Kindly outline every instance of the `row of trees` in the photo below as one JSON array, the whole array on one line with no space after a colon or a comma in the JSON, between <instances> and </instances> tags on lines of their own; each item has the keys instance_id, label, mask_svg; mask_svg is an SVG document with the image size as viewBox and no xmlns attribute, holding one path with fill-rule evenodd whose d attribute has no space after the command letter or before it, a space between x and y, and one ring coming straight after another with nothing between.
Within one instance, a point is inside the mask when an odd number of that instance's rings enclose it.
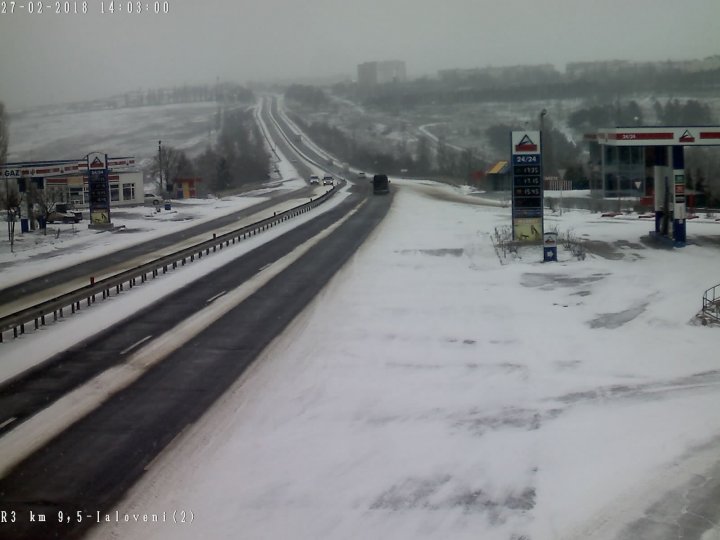
<instances>
[{"instance_id":1,"label":"row of trees","mask_svg":"<svg viewBox=\"0 0 720 540\"><path fill-rule=\"evenodd\" d=\"M715 119L710 106L697 100L688 100L683 103L676 99L669 100L663 105L657 100L654 102L653 107L657 117L661 124L668 125L686 125L690 126L697 125L709 125L715 123Z\"/></svg>"},{"instance_id":2,"label":"row of trees","mask_svg":"<svg viewBox=\"0 0 720 540\"><path fill-rule=\"evenodd\" d=\"M390 174L405 174L415 176L439 175L461 179L467 179L471 173L487 165L470 150L460 150L447 144L444 139L434 142L423 136L412 142L406 140L388 145L386 140L379 140L375 143L362 143L342 130L325 122L316 122L308 123L296 115L291 115L295 123L317 143L342 159L356 166L373 172L380 171Z\"/></svg>"},{"instance_id":3,"label":"row of trees","mask_svg":"<svg viewBox=\"0 0 720 540\"><path fill-rule=\"evenodd\" d=\"M204 183L203 189L209 192L222 192L264 180L268 175L269 158L263 137L255 121L252 109L236 109L219 113L221 128L217 143L214 147L209 147L195 159L190 159L185 153L170 146L163 146L159 154L154 159L149 173L157 178L161 178L166 183L159 189L169 190L173 182L180 178L201 177Z\"/></svg>"},{"instance_id":4,"label":"row of trees","mask_svg":"<svg viewBox=\"0 0 720 540\"><path fill-rule=\"evenodd\" d=\"M545 176L559 176L560 169L567 171L564 178L578 182L583 176L580 163L581 155L581 149L562 132L557 128L552 120L546 117L544 121L543 132L543 167ZM497 154L509 159L510 150L509 133L515 130L522 130L523 126L503 124L497 124L487 128L485 134L492 148Z\"/></svg>"},{"instance_id":5,"label":"row of trees","mask_svg":"<svg viewBox=\"0 0 720 540\"><path fill-rule=\"evenodd\" d=\"M403 83L380 85L369 96L360 95L355 84L339 83L332 88L335 93L353 99L362 99L366 104L387 111L409 110L422 105L488 102L509 102L563 99L584 99L610 102L620 95L631 95L641 93L656 94L674 94L692 92L717 92L720 88L720 69L692 72L675 69L655 69L651 66L644 70L630 69L595 77L590 74L574 77L559 74L542 77L536 73L524 78L482 75L440 80L425 78Z\"/></svg>"},{"instance_id":6,"label":"row of trees","mask_svg":"<svg viewBox=\"0 0 720 540\"><path fill-rule=\"evenodd\" d=\"M595 132L598 128L618 126L636 125L640 125L644 124L644 118L642 109L636 101L632 100L625 103L618 102L595 105L577 110L570 114L568 120L568 125L579 133L586 133Z\"/></svg>"},{"instance_id":7,"label":"row of trees","mask_svg":"<svg viewBox=\"0 0 720 540\"><path fill-rule=\"evenodd\" d=\"M706 195L706 206L714 208L720 207L720 149L711 147L689 147L685 149L685 168L688 186Z\"/></svg>"},{"instance_id":8,"label":"row of trees","mask_svg":"<svg viewBox=\"0 0 720 540\"><path fill-rule=\"evenodd\" d=\"M288 87L284 94L286 98L311 107L315 109L326 107L329 103L329 98L322 89L312 86L295 84Z\"/></svg>"},{"instance_id":9,"label":"row of trees","mask_svg":"<svg viewBox=\"0 0 720 540\"><path fill-rule=\"evenodd\" d=\"M187 85L171 88L154 88L127 92L121 96L87 102L80 102L69 105L69 110L83 110L125 108L199 102L215 101L219 103L255 103L255 94L249 89L235 83L226 82L213 85Z\"/></svg>"},{"instance_id":10,"label":"row of trees","mask_svg":"<svg viewBox=\"0 0 720 540\"><path fill-rule=\"evenodd\" d=\"M619 100L613 103L609 103L582 108L570 114L568 120L568 125L579 132L592 132L602 127L638 125L646 125L643 111L639 104L634 100L622 103ZM667 100L664 104L656 99L653 104L653 111L656 118L654 122L660 125L712 125L715 121L712 109L708 104L692 99L682 102L677 99Z\"/></svg>"},{"instance_id":11,"label":"row of trees","mask_svg":"<svg viewBox=\"0 0 720 540\"><path fill-rule=\"evenodd\" d=\"M0 165L4 165L6 161L7 152L9 140L8 132L7 119L7 115L5 109L4 103L0 101Z\"/></svg>"},{"instance_id":12,"label":"row of trees","mask_svg":"<svg viewBox=\"0 0 720 540\"><path fill-rule=\"evenodd\" d=\"M10 212L14 212L16 208L19 208L20 202L20 197L18 192L14 190L10 191L6 180L4 189L0 190L0 210L8 211L7 218L7 224L8 240L10 244L11 251L13 251L15 231L15 220L10 218ZM9 142L8 123L8 116L6 112L4 103L0 101L0 166L4 165L6 161Z\"/></svg>"},{"instance_id":13,"label":"row of trees","mask_svg":"<svg viewBox=\"0 0 720 540\"><path fill-rule=\"evenodd\" d=\"M146 91L130 92L124 94L124 106L155 105L209 101L228 102L242 102L249 103L254 102L255 97L252 91L242 86L232 83L224 83L213 85L187 85L170 89L150 89Z\"/></svg>"}]
</instances>

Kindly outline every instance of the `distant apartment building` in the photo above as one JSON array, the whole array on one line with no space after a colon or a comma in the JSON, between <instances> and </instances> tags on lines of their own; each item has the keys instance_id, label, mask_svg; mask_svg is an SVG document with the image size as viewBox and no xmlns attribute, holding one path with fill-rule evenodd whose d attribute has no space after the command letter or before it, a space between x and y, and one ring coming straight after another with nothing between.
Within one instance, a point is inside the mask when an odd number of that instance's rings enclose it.
<instances>
[{"instance_id":1,"label":"distant apartment building","mask_svg":"<svg viewBox=\"0 0 720 540\"><path fill-rule=\"evenodd\" d=\"M542 64L538 65L524 65L491 67L467 69L453 69L439 70L438 75L439 79L444 82L454 84L465 82L492 84L499 82L511 85L537 84L539 82L553 82L559 79L560 75L552 64Z\"/></svg>"},{"instance_id":2,"label":"distant apartment building","mask_svg":"<svg viewBox=\"0 0 720 540\"><path fill-rule=\"evenodd\" d=\"M566 77L571 80L583 79L590 80L599 80L619 76L626 76L641 73L686 72L700 72L720 69L720 55L714 55L701 60L685 60L675 61L671 60L652 62L634 62L622 60L583 62L567 63L566 68Z\"/></svg>"},{"instance_id":3,"label":"distant apartment building","mask_svg":"<svg viewBox=\"0 0 720 540\"><path fill-rule=\"evenodd\" d=\"M389 83L406 82L407 80L405 61L393 60L388 61L378 61L362 63L357 66L357 73L358 89L360 93L366 95L372 93L378 86Z\"/></svg>"}]
</instances>

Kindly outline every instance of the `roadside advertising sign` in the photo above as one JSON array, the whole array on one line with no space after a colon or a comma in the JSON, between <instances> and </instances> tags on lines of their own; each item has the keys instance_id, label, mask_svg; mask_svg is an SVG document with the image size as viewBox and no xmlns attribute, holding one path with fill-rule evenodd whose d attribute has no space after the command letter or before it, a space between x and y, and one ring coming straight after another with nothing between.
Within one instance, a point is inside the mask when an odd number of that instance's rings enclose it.
<instances>
[{"instance_id":1,"label":"roadside advertising sign","mask_svg":"<svg viewBox=\"0 0 720 540\"><path fill-rule=\"evenodd\" d=\"M511 136L511 146L513 181L512 188L512 220L513 240L523 242L534 243L541 242L543 237L543 185L541 135L539 131L512 131Z\"/></svg>"}]
</instances>

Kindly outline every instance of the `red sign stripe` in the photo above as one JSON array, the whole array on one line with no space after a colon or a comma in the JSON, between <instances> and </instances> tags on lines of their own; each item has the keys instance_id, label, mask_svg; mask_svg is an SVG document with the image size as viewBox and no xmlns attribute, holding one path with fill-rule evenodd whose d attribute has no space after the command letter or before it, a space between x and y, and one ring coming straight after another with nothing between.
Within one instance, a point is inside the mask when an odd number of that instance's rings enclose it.
<instances>
[{"instance_id":1,"label":"red sign stripe","mask_svg":"<svg viewBox=\"0 0 720 540\"><path fill-rule=\"evenodd\" d=\"M720 131L718 132L700 132L700 139L720 139Z\"/></svg>"},{"instance_id":2,"label":"red sign stripe","mask_svg":"<svg viewBox=\"0 0 720 540\"><path fill-rule=\"evenodd\" d=\"M661 132L659 133L622 133L610 134L610 139L621 140L671 140L674 138L674 134L671 132Z\"/></svg>"}]
</instances>

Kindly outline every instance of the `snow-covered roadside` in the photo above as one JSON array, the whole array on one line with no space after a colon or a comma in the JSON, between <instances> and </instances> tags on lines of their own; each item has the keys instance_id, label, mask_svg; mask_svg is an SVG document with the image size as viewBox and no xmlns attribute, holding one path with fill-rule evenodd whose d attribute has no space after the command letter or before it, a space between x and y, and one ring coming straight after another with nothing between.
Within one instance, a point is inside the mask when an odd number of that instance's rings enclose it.
<instances>
[{"instance_id":1,"label":"snow-covered roadside","mask_svg":"<svg viewBox=\"0 0 720 540\"><path fill-rule=\"evenodd\" d=\"M153 207L140 206L117 208L112 219L116 232L100 232L89 229L86 222L48 226L48 234L37 231L16 235L14 249L10 251L7 233L0 237L0 265L3 269L0 288L55 270L95 258L109 251L114 251L128 247L239 211L267 200L272 193L282 193L299 189L307 185L303 180L294 179L241 195L225 197L221 199L186 199L181 202L173 201L171 211L162 210L158 214ZM283 202L272 208L262 211L263 218L306 202L304 198ZM258 215L241 221L231 227L218 228L216 232L220 234L224 231L261 219Z\"/></svg>"},{"instance_id":2,"label":"snow-covered roadside","mask_svg":"<svg viewBox=\"0 0 720 540\"><path fill-rule=\"evenodd\" d=\"M29 245L28 249L10 253L6 238L0 253L0 263L3 267L2 276L2 288L24 279L51 271L171 232L243 209L266 199L260 196L275 191L294 191L307 186L289 160L278 150L278 166L283 181L271 183L265 188L237 196L220 199L193 199L183 208L174 212L155 212L151 209L140 207L122 209L126 226L135 232L127 236L105 233L97 234L79 226L77 244L60 242ZM3 361L0 365L0 381L7 380L40 363L55 354L129 316L136 311L232 260L273 239L341 203L348 195L348 190L344 189L326 203L309 213L273 228L210 257L174 271L160 279L125 292L119 296L111 298L58 323L44 327L33 335L23 336L2 344ZM268 215L274 210L281 211L307 201L290 200L263 212ZM327 190L321 186L316 189L317 195ZM232 227L243 226L245 222L239 222ZM178 215L183 217L180 221L175 221ZM124 220L114 220L117 224Z\"/></svg>"},{"instance_id":3,"label":"snow-covered roadside","mask_svg":"<svg viewBox=\"0 0 720 540\"><path fill-rule=\"evenodd\" d=\"M89 309L81 309L78 313L33 332L15 339L6 340L0 347L3 360L0 364L0 381L6 380L40 363L57 352L63 350L120 321L135 312L216 269L247 253L259 246L316 217L319 213L328 211L342 202L348 195L348 190L344 189L313 211L276 226L260 234L228 247L219 252L172 271L155 279L127 290L121 294L95 304ZM112 243L105 248L115 249Z\"/></svg>"},{"instance_id":4,"label":"snow-covered roadside","mask_svg":"<svg viewBox=\"0 0 720 540\"><path fill-rule=\"evenodd\" d=\"M533 539L584 538L584 531L621 500L625 518L639 517L646 503L659 494L658 477L720 433L720 418L715 412L719 388L716 329L690 325L705 287L712 285L718 252L692 245L680 250L652 250L637 243L649 225L638 220L603 220L575 210L553 218L560 228L572 228L578 236L613 242L622 240L620 261L595 257L543 265L540 252L501 266L488 237L495 226L509 224L509 210L438 201L417 194L408 186L399 190L391 214L356 255L328 284L321 294L199 423L179 437L118 506L120 513L194 512L191 525L119 523L97 529L91 537L156 538L373 538ZM718 234L714 224L691 224L689 234Z\"/></svg>"},{"instance_id":5,"label":"snow-covered roadside","mask_svg":"<svg viewBox=\"0 0 720 540\"><path fill-rule=\"evenodd\" d=\"M265 186L239 195L220 198L173 200L171 211L163 209L159 212L150 206L118 207L112 209L112 222L118 232L112 233L89 230L85 220L76 225L64 224L49 225L47 235L37 231L21 234L17 223L14 248L11 252L6 231L0 231L0 288L61 268L95 258L110 250L115 251L227 215L267 200L276 194L302 189L307 185L290 161L280 150L276 149L277 160L274 164L281 180L268 181ZM16 128L20 130L14 140L13 150L22 153L33 146L40 146L48 141L48 132L27 129L23 131L25 124L21 122ZM102 112L54 116L52 121L70 125L71 132L87 130L86 117ZM300 204L307 200L287 202L263 212L264 217ZM180 113L184 112L181 106L165 106L158 110ZM137 119L131 115L134 122L122 123L123 129L137 129ZM111 117L118 122L128 122L123 115ZM207 107L199 107L204 115ZM316 195L326 191L318 188ZM50 135L57 135L54 130L49 130ZM104 123L94 122L95 127ZM112 114L106 110L101 114ZM181 125L179 121L173 124Z\"/></svg>"},{"instance_id":6,"label":"snow-covered roadside","mask_svg":"<svg viewBox=\"0 0 720 540\"><path fill-rule=\"evenodd\" d=\"M120 356L129 353L122 362L107 369L61 397L23 422L15 429L0 438L0 476L4 475L18 463L45 445L73 424L91 412L112 396L135 382L172 352L186 343L229 312L285 270L324 238L331 234L361 206L362 202L340 220L304 242L282 257L265 266L248 279L230 290L211 297L190 316L158 336L149 335L120 352ZM225 265L231 261L226 258Z\"/></svg>"}]
</instances>

